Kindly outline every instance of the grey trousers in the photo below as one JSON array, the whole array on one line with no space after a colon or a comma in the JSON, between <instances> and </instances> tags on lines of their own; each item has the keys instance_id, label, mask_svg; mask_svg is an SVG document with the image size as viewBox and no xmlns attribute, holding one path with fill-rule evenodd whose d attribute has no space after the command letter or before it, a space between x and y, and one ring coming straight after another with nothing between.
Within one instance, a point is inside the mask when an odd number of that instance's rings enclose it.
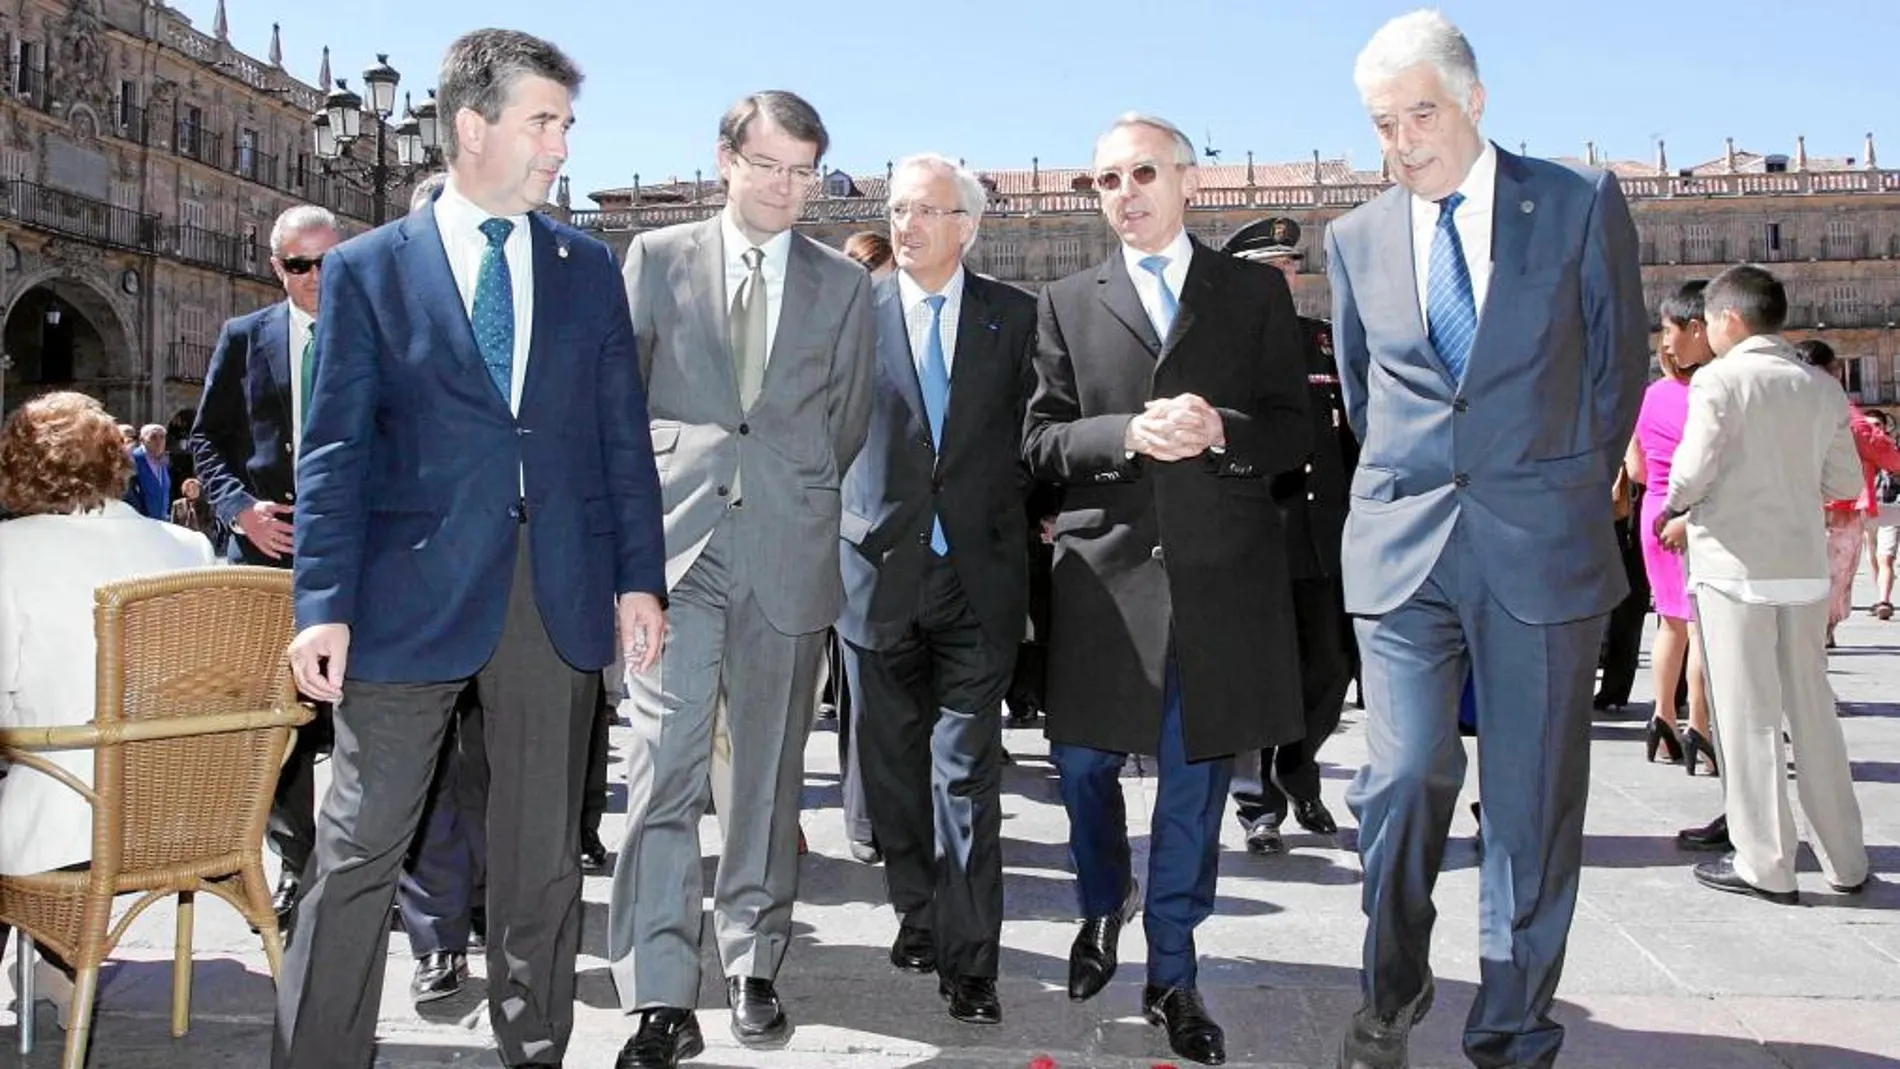
<instances>
[{"instance_id":1,"label":"grey trousers","mask_svg":"<svg viewBox=\"0 0 1900 1069\"><path fill-rule=\"evenodd\" d=\"M486 821L490 863L487 886L489 1011L502 1062L510 1066L560 1064L571 1032L581 911L577 850L581 794L598 673L578 671L562 660L547 636L534 598L527 533L523 528L502 637L492 657L475 678L490 768ZM272 1065L277 1069L367 1069L372 1063L388 941L388 917L402 862L421 818L441 745L466 680L398 685L347 679L336 710L331 789L319 809L316 850L299 910L298 932L285 955L279 991Z\"/></svg>"},{"instance_id":2,"label":"grey trousers","mask_svg":"<svg viewBox=\"0 0 1900 1069\"><path fill-rule=\"evenodd\" d=\"M1468 672L1475 682L1484 850L1480 873L1480 988L1465 1025L1464 1051L1479 1069L1551 1066L1563 1042L1563 1028L1550 1015L1577 898L1588 782L1592 687L1605 617L1538 626L1515 619L1497 602L1485 581L1482 548L1455 534L1425 582L1407 601L1383 616L1358 618L1369 757L1348 791L1348 803L1360 822L1358 840L1365 876L1363 907L1367 917L1362 980L1368 1003L1380 1014L1394 1014L1416 997L1431 974L1428 953L1436 911L1431 898L1467 764L1457 724L1461 694Z\"/></svg>"},{"instance_id":3,"label":"grey trousers","mask_svg":"<svg viewBox=\"0 0 1900 1069\"><path fill-rule=\"evenodd\" d=\"M1792 605L1748 604L1702 586L1694 595L1714 708L1730 839L1734 846L1736 871L1751 884L1772 891L1796 890L1795 865L1799 840L1787 787L1781 727L1785 717L1796 769L1796 787L1826 879L1846 887L1865 880L1869 870L1861 815L1853 789L1849 759L1827 675L1825 639L1829 610L1827 601Z\"/></svg>"},{"instance_id":4,"label":"grey trousers","mask_svg":"<svg viewBox=\"0 0 1900 1069\"><path fill-rule=\"evenodd\" d=\"M628 713L634 736L627 756L628 818L610 893L608 957L623 1008L696 1007L700 988L701 878L699 824L709 802L715 709L723 694L731 751L729 812L722 814L723 845L713 886L715 932L724 976L775 979L792 938L791 916L798 875L797 840L803 757L824 650L824 631L791 636L773 629L756 602L746 562L733 559L729 527L720 527L669 595L669 634L658 670L635 679Z\"/></svg>"}]
</instances>

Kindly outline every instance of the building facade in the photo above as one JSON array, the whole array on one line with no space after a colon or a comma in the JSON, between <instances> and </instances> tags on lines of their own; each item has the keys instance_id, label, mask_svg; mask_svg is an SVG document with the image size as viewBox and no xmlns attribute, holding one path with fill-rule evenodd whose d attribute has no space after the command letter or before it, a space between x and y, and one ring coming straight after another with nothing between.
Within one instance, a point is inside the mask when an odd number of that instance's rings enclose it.
<instances>
[{"instance_id":1,"label":"building facade","mask_svg":"<svg viewBox=\"0 0 1900 1069\"><path fill-rule=\"evenodd\" d=\"M1788 283L1791 301L1790 336L1824 338L1848 361L1850 391L1867 406L1900 410L1900 172L1877 168L1870 134L1862 158L1808 158L1800 141L1793 156L1755 154L1726 147L1719 159L1673 171L1660 151L1654 163L1598 160L1593 149L1581 160L1617 174L1638 227L1646 298L1653 322L1661 299L1684 281L1710 277L1730 263L1766 263ZM1188 229L1215 248L1236 230L1269 215L1297 221L1304 260L1293 290L1301 313L1321 317L1331 314L1323 236L1327 223L1383 192L1389 181L1379 172L1357 171L1341 160L1259 165L1203 165L1200 194L1189 210ZM992 196L969 266L1028 289L1101 262L1114 240L1100 215L1089 171L1032 169L978 172ZM621 249L641 230L704 218L724 204L717 183L697 180L609 190L591 194L600 210L572 212L576 224L599 232ZM804 213L802 229L835 247L857 230L888 228L883 205L888 174L864 177L831 171L815 191Z\"/></svg>"},{"instance_id":2,"label":"building facade","mask_svg":"<svg viewBox=\"0 0 1900 1069\"><path fill-rule=\"evenodd\" d=\"M232 46L221 6L212 33L200 32L182 14L149 0L22 0L0 14L0 364L5 367L0 409L50 388L78 389L98 397L123 421L166 423L196 404L211 347L224 320L283 298L270 266L269 233L276 216L296 203L320 203L336 212L346 234L367 229L376 203L366 182L331 173L314 155L312 120L329 88L327 49L318 86L304 83L285 72L275 31L264 61Z\"/></svg>"}]
</instances>

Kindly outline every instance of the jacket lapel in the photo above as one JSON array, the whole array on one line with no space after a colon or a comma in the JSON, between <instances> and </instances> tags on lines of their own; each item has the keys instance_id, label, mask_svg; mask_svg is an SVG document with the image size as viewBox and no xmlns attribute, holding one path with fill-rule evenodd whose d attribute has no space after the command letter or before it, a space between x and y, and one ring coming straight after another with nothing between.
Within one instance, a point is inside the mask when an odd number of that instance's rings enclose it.
<instances>
[{"instance_id":1,"label":"jacket lapel","mask_svg":"<svg viewBox=\"0 0 1900 1069\"><path fill-rule=\"evenodd\" d=\"M267 371L283 410L286 425L291 421L293 410L293 384L289 350L290 338L290 303L286 300L273 307L268 315L262 317L253 340L253 351L260 353L265 357Z\"/></svg>"},{"instance_id":2,"label":"jacket lapel","mask_svg":"<svg viewBox=\"0 0 1900 1069\"><path fill-rule=\"evenodd\" d=\"M1130 277L1117 243L1097 273L1098 292L1105 307L1117 319L1145 346L1151 356L1158 357L1161 350L1161 341L1157 336Z\"/></svg>"},{"instance_id":3,"label":"jacket lapel","mask_svg":"<svg viewBox=\"0 0 1900 1069\"><path fill-rule=\"evenodd\" d=\"M1509 316L1523 277L1528 269L1529 238L1535 222L1537 205L1530 183L1530 174L1518 156L1496 149L1497 163L1492 225L1492 269L1484 308L1479 315L1478 328L1472 349L1474 359L1490 334L1504 328L1486 326Z\"/></svg>"},{"instance_id":4,"label":"jacket lapel","mask_svg":"<svg viewBox=\"0 0 1900 1069\"><path fill-rule=\"evenodd\" d=\"M478 383L483 387L477 392L506 410L507 406L488 378L459 290L455 282L437 224L434 203L406 217L399 226L403 239L395 254L410 292L437 337L446 343L452 360L460 365L458 373L464 381Z\"/></svg>"},{"instance_id":5,"label":"jacket lapel","mask_svg":"<svg viewBox=\"0 0 1900 1069\"><path fill-rule=\"evenodd\" d=\"M554 309L569 305L571 296L570 281L566 276L569 262L567 255L567 239L556 234L551 223L541 213L531 213L527 216L530 230L533 296L533 309L528 362L523 383L520 410L526 413L540 382L554 371L545 366L549 360L559 360L562 347L557 344L566 317L551 314Z\"/></svg>"},{"instance_id":6,"label":"jacket lapel","mask_svg":"<svg viewBox=\"0 0 1900 1069\"><path fill-rule=\"evenodd\" d=\"M895 385L914 416L917 426L926 428L928 424L909 338L897 276L893 274L877 285L874 297L878 358L885 373Z\"/></svg>"},{"instance_id":7,"label":"jacket lapel","mask_svg":"<svg viewBox=\"0 0 1900 1069\"><path fill-rule=\"evenodd\" d=\"M997 369L994 351L1000 332L1000 321L986 299L986 283L966 270L952 368L952 385L945 420L944 443L939 450L938 465L943 464L943 455L974 432L961 429L964 424L975 418L976 407L993 394L988 381Z\"/></svg>"},{"instance_id":8,"label":"jacket lapel","mask_svg":"<svg viewBox=\"0 0 1900 1069\"><path fill-rule=\"evenodd\" d=\"M1215 258L1220 255L1190 237L1193 250L1187 274L1183 281L1181 294L1177 298L1177 311L1162 345L1157 362L1165 361L1179 341L1192 327L1198 307L1209 302L1217 288L1222 266Z\"/></svg>"},{"instance_id":9,"label":"jacket lapel","mask_svg":"<svg viewBox=\"0 0 1900 1069\"><path fill-rule=\"evenodd\" d=\"M707 343L707 351L717 354L710 372L720 396L729 398L737 406L737 381L733 364L728 312L721 217L716 215L699 225L694 237L694 253L674 264L681 277L673 279L675 292L683 294L679 307L691 310Z\"/></svg>"},{"instance_id":10,"label":"jacket lapel","mask_svg":"<svg viewBox=\"0 0 1900 1069\"><path fill-rule=\"evenodd\" d=\"M821 266L806 237L793 233L790 241L781 305L765 372L765 382L760 397L775 390L773 379L794 374L790 357L800 344L812 320L821 296L819 274Z\"/></svg>"}]
</instances>

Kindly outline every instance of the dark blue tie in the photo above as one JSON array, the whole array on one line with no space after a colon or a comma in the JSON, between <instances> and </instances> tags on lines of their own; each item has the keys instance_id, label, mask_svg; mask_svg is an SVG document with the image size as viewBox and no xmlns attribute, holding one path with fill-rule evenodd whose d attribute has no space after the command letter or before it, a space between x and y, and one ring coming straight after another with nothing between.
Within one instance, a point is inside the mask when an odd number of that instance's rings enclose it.
<instances>
[{"instance_id":1,"label":"dark blue tie","mask_svg":"<svg viewBox=\"0 0 1900 1069\"><path fill-rule=\"evenodd\" d=\"M1450 371L1455 382L1462 382L1477 329L1477 318L1472 281L1454 220L1455 212L1465 199L1463 194L1455 192L1440 202L1440 214L1431 245L1427 291L1428 338Z\"/></svg>"},{"instance_id":2,"label":"dark blue tie","mask_svg":"<svg viewBox=\"0 0 1900 1069\"><path fill-rule=\"evenodd\" d=\"M950 382L942 336L942 311L947 298L943 294L926 296L925 301L930 307L931 317L925 337L924 352L920 382L923 400L933 442L940 456L943 443L943 429L950 387ZM945 555L949 547L939 519L933 518L931 546L936 555Z\"/></svg>"},{"instance_id":3,"label":"dark blue tie","mask_svg":"<svg viewBox=\"0 0 1900 1069\"><path fill-rule=\"evenodd\" d=\"M1141 260L1138 265L1153 275L1159 289L1162 307L1162 322L1158 324L1160 339L1165 341L1178 311L1178 300L1168 285L1164 272L1171 261L1169 257L1158 255L1151 255Z\"/></svg>"},{"instance_id":4,"label":"dark blue tie","mask_svg":"<svg viewBox=\"0 0 1900 1069\"><path fill-rule=\"evenodd\" d=\"M504 246L515 225L511 220L491 217L480 224L480 229L487 240L477 275L471 322L476 341L491 380L505 404L512 404L512 364L515 326L510 269L504 253Z\"/></svg>"}]
</instances>

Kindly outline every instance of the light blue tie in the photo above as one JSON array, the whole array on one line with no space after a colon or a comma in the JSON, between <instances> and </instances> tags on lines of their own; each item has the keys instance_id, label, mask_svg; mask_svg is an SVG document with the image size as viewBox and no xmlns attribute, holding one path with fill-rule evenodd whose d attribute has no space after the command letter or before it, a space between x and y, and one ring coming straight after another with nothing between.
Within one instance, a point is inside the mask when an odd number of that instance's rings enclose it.
<instances>
[{"instance_id":1,"label":"light blue tie","mask_svg":"<svg viewBox=\"0 0 1900 1069\"><path fill-rule=\"evenodd\" d=\"M1428 338L1450 371L1455 382L1462 382L1477 329L1477 319L1473 287L1459 236L1454 224L1455 212L1465 199L1463 194L1455 192L1440 202L1440 213L1431 246L1427 290Z\"/></svg>"},{"instance_id":2,"label":"light blue tie","mask_svg":"<svg viewBox=\"0 0 1900 1069\"><path fill-rule=\"evenodd\" d=\"M503 247L515 224L511 220L490 217L479 225L487 241L480 263L476 281L471 323L477 344L492 382L505 404L512 404L512 364L515 326L511 273Z\"/></svg>"},{"instance_id":3,"label":"light blue tie","mask_svg":"<svg viewBox=\"0 0 1900 1069\"><path fill-rule=\"evenodd\" d=\"M1159 290L1162 306L1162 321L1159 325L1159 337L1165 342L1178 310L1178 301L1165 279L1164 271L1171 261L1168 257L1160 255L1152 255L1140 260L1139 265L1155 277Z\"/></svg>"},{"instance_id":4,"label":"light blue tie","mask_svg":"<svg viewBox=\"0 0 1900 1069\"><path fill-rule=\"evenodd\" d=\"M947 298L942 294L933 294L924 298L931 310L931 319L926 333L920 382L925 411L933 443L941 457L944 421L950 389L950 383L942 337L942 311ZM948 544L939 519L933 518L930 548L939 556L947 554Z\"/></svg>"}]
</instances>

